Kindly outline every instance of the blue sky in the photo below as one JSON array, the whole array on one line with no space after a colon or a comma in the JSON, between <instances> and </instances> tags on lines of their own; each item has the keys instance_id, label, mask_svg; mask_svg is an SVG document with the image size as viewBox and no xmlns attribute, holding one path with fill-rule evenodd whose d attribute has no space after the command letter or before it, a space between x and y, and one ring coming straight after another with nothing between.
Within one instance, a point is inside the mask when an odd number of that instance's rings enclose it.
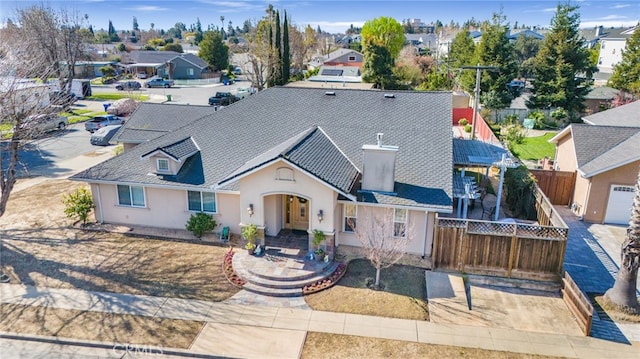
<instances>
[{"instance_id":1,"label":"blue sky","mask_svg":"<svg viewBox=\"0 0 640 359\"><path fill-rule=\"evenodd\" d=\"M461 23L473 17L477 20L491 19L492 13L500 11L501 7L509 22L528 25L548 27L559 1L553 0L528 0L478 1L446 0L415 0L405 1L383 0L358 0L336 1L319 0L297 1L238 1L196 0L192 1L168 0L131 0L127 1L111 0L69 0L47 1L43 2L55 8L65 8L89 15L89 21L95 29L107 28L109 19L118 30L131 29L133 16L137 18L140 28L147 30L153 22L156 29L167 29L181 21L189 27L198 17L206 30L207 24L220 25L220 16L225 16L225 28L230 20L234 26L242 26L245 19L256 20L264 15L267 4L271 3L276 9L287 10L294 24L301 25L311 24L315 28L319 25L324 31L343 32L351 25L360 26L367 20L382 16L390 16L399 21L411 18L418 18L427 23L438 19L447 25L451 20ZM581 27L606 26L633 26L640 20L640 1L592 0L571 0L580 6ZM14 15L16 8L25 7L35 2L26 0L0 0L0 16L3 20Z\"/></svg>"}]
</instances>

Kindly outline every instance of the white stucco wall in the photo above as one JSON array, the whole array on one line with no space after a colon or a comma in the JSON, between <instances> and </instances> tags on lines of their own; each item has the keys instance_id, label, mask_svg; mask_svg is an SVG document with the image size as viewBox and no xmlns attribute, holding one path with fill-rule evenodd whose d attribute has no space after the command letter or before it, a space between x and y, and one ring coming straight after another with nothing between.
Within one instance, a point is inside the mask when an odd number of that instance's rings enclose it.
<instances>
[{"instance_id":1,"label":"white stucco wall","mask_svg":"<svg viewBox=\"0 0 640 359\"><path fill-rule=\"evenodd\" d=\"M117 188L115 184L92 184L91 188L96 205L95 214L97 221L109 223L167 228L184 229L186 222L193 212L187 211L187 194L186 190L144 187L146 208L137 208L118 205ZM239 233L240 227L239 195L234 194L218 193L216 196L218 213L213 216L220 226L229 226L233 233Z\"/></svg>"},{"instance_id":2,"label":"white stucco wall","mask_svg":"<svg viewBox=\"0 0 640 359\"><path fill-rule=\"evenodd\" d=\"M601 45L598 62L598 68L600 72L611 73L613 72L613 67L622 60L622 52L625 48L626 44L626 39L601 39Z\"/></svg>"},{"instance_id":3,"label":"white stucco wall","mask_svg":"<svg viewBox=\"0 0 640 359\"><path fill-rule=\"evenodd\" d=\"M334 211L337 194L334 190L316 179L299 170L283 161L278 161L240 179L240 207L242 208L240 221L244 224L252 223L261 226L267 226L266 234L272 236L277 234L277 230L281 227L282 221L281 209L282 205L275 195L288 194L303 197L309 200L309 230L317 229L327 232L333 231L334 222L330 219L334 217ZM276 179L277 170L283 167L290 168L293 172L293 181ZM321 208L323 211L325 220L318 222L317 213ZM250 217L245 209L253 203L254 215Z\"/></svg>"},{"instance_id":4,"label":"white stucco wall","mask_svg":"<svg viewBox=\"0 0 640 359\"><path fill-rule=\"evenodd\" d=\"M410 240L406 252L413 254L430 256L433 242L433 228L435 213L429 212L410 210L408 214L408 220L407 227ZM338 245L344 245L360 247L360 242L352 232L345 232L342 227L343 215L343 206L339 205L339 212L340 218L339 220L340 226L338 227L337 238ZM358 221L364 220L363 214L362 205L358 205ZM379 212L383 211L383 207L371 207L375 212Z\"/></svg>"}]
</instances>

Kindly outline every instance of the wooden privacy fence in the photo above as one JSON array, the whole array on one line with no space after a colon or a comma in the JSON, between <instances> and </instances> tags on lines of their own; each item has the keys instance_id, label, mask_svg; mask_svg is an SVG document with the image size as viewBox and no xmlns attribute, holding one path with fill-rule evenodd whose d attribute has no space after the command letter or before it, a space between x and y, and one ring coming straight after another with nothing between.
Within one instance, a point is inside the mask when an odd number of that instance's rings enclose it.
<instances>
[{"instance_id":1,"label":"wooden privacy fence","mask_svg":"<svg viewBox=\"0 0 640 359\"><path fill-rule=\"evenodd\" d=\"M576 319L585 336L589 336L592 322L593 312L593 307L589 299L584 295L568 273L565 272L562 281L562 295L563 299Z\"/></svg>"},{"instance_id":2,"label":"wooden privacy fence","mask_svg":"<svg viewBox=\"0 0 640 359\"><path fill-rule=\"evenodd\" d=\"M562 273L562 265L567 241L568 229L548 226L460 219L437 218L432 259L434 268L458 271L473 274L486 275L522 279L559 281Z\"/></svg>"},{"instance_id":3,"label":"wooden privacy fence","mask_svg":"<svg viewBox=\"0 0 640 359\"><path fill-rule=\"evenodd\" d=\"M574 188L576 172L541 170L529 170L534 176L539 187L542 191L549 199L552 204L563 205L569 205L570 203Z\"/></svg>"}]
</instances>

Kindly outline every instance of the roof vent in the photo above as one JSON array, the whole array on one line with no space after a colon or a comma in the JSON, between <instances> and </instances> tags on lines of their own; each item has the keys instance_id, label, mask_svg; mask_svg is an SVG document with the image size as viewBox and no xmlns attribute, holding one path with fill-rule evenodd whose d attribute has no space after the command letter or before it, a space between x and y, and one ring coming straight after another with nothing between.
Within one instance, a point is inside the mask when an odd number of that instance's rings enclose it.
<instances>
[{"instance_id":1,"label":"roof vent","mask_svg":"<svg viewBox=\"0 0 640 359\"><path fill-rule=\"evenodd\" d=\"M326 90L325 95L330 96L334 96L336 95L335 91L327 91Z\"/></svg>"},{"instance_id":2,"label":"roof vent","mask_svg":"<svg viewBox=\"0 0 640 359\"><path fill-rule=\"evenodd\" d=\"M391 93L385 93L384 96L384 98L395 98L395 95Z\"/></svg>"}]
</instances>

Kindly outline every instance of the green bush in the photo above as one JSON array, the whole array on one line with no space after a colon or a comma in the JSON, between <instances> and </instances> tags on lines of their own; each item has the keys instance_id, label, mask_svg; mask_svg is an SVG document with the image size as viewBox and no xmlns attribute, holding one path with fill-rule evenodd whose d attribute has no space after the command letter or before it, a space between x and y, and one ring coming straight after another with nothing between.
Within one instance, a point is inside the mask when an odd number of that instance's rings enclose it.
<instances>
[{"instance_id":1,"label":"green bush","mask_svg":"<svg viewBox=\"0 0 640 359\"><path fill-rule=\"evenodd\" d=\"M534 185L535 181L531 176L527 168L522 164L519 168L509 169L505 172L504 182L506 193L506 204L515 217L530 220L536 220L537 214L535 207Z\"/></svg>"},{"instance_id":2,"label":"green bush","mask_svg":"<svg viewBox=\"0 0 640 359\"><path fill-rule=\"evenodd\" d=\"M87 223L89 214L94 207L91 193L85 188L80 188L69 194L63 194L64 212L68 218L73 218L75 217L82 221L83 225Z\"/></svg>"},{"instance_id":3,"label":"green bush","mask_svg":"<svg viewBox=\"0 0 640 359\"><path fill-rule=\"evenodd\" d=\"M537 129L544 129L545 127L546 117L543 112L539 111L540 110L537 110L533 111L528 114L528 118L530 118L534 120L534 128Z\"/></svg>"},{"instance_id":4,"label":"green bush","mask_svg":"<svg viewBox=\"0 0 640 359\"><path fill-rule=\"evenodd\" d=\"M460 120L459 118L458 125L461 126L465 126L469 124L469 121L465 118L461 118Z\"/></svg>"},{"instance_id":5,"label":"green bush","mask_svg":"<svg viewBox=\"0 0 640 359\"><path fill-rule=\"evenodd\" d=\"M471 133L472 129L472 126L468 124L466 124L465 126L464 124L464 129L466 133Z\"/></svg>"},{"instance_id":6,"label":"green bush","mask_svg":"<svg viewBox=\"0 0 640 359\"><path fill-rule=\"evenodd\" d=\"M197 238L201 238L204 233L208 231L213 231L217 224L214 218L210 215L201 212L191 215L186 225L186 229L193 233Z\"/></svg>"},{"instance_id":7,"label":"green bush","mask_svg":"<svg viewBox=\"0 0 640 359\"><path fill-rule=\"evenodd\" d=\"M515 114L509 114L511 115L506 115L503 120L505 124L510 125L518 124L519 122L519 116Z\"/></svg>"}]
</instances>

